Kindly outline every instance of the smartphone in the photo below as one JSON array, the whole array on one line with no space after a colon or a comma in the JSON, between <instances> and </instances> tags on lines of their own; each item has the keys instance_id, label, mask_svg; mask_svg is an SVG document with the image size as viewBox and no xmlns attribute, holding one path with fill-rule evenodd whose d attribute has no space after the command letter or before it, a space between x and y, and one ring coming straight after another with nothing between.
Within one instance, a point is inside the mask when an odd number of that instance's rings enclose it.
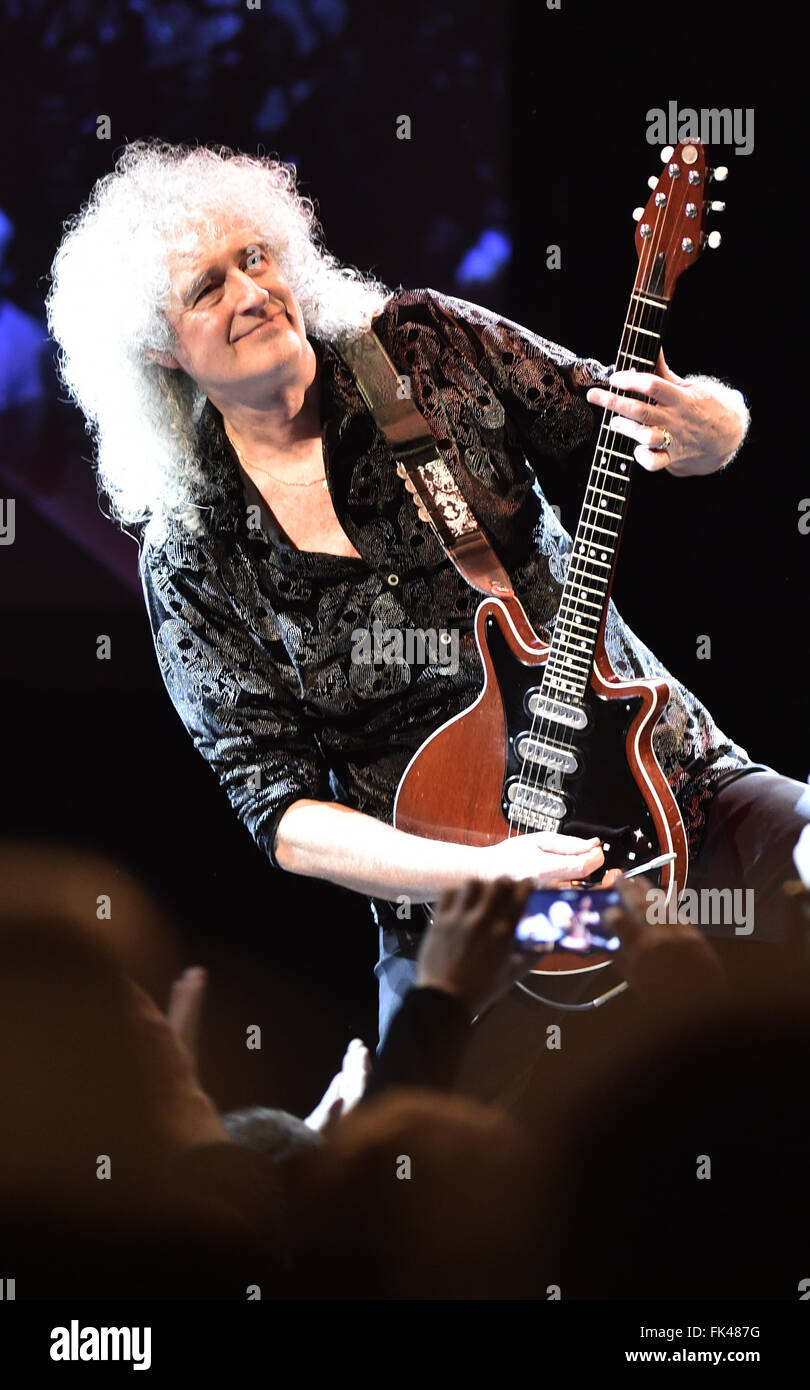
<instances>
[{"instance_id":1,"label":"smartphone","mask_svg":"<svg viewBox=\"0 0 810 1390\"><path fill-rule=\"evenodd\" d=\"M583 888L534 890L531 894L515 931L515 944L518 948L535 951L544 945L548 950L563 950L582 954L618 952L621 945L620 938L603 928L602 917L607 908L621 906L619 893L614 888Z\"/></svg>"}]
</instances>

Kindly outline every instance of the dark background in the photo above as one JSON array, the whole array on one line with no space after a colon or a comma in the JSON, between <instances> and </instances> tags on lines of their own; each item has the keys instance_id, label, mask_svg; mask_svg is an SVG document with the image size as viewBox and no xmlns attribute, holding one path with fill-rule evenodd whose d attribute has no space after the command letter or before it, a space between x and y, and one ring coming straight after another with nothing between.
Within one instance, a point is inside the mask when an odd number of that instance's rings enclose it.
<instances>
[{"instance_id":1,"label":"dark background","mask_svg":"<svg viewBox=\"0 0 810 1390\"><path fill-rule=\"evenodd\" d=\"M635 269L631 209L647 200L646 178L662 166L646 136L649 107L754 107L756 148L747 158L716 148L713 161L729 165L721 251L706 256L679 284L665 349L674 370L719 375L746 393L754 421L742 455L723 476L685 481L638 471L614 595L626 620L752 756L804 781L810 769L802 722L807 539L798 532L798 503L810 491L804 459L802 381L788 338L800 281L791 187L801 126L788 60L790 41L779 29L746 31L735 11L711 4L697 15L655 17L635 6L518 5L511 11L462 0L417 0L406 7L279 0L253 12L232 0L4 5L6 82L0 105L5 140L0 205L17 229L3 266L5 296L40 320L48 270L64 218L74 213L127 140L149 136L222 144L296 160L304 191L316 198L330 250L390 284L425 285L486 305L581 353L613 362ZM2 831L107 850L141 875L175 913L190 962L205 963L211 976L203 1049L203 1078L223 1108L260 1101L303 1113L317 1100L352 1035L376 1043L375 933L361 898L325 884L272 872L233 813L207 766L194 750L163 688L137 583L135 544L102 518L81 419L47 376L35 423L11 409L2 416L1 494L17 498L16 543L0 548L0 613L4 678ZM541 480L573 528L590 456L585 449ZM262 1052L246 1051L244 1028L263 1025ZM395 139L396 117L411 115L412 140ZM547 271L545 247L561 246L562 270ZM100 633L111 636L112 661L95 659ZM95 138L100 114L110 115L112 139ZM700 634L711 637L711 660L695 656Z\"/></svg>"}]
</instances>

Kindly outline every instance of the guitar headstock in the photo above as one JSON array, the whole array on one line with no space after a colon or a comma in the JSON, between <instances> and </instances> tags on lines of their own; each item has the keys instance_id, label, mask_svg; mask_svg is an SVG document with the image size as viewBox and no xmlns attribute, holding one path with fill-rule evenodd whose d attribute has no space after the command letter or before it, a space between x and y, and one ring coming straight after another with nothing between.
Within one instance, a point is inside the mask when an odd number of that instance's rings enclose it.
<instances>
[{"instance_id":1,"label":"guitar headstock","mask_svg":"<svg viewBox=\"0 0 810 1390\"><path fill-rule=\"evenodd\" d=\"M652 176L648 183L653 190L645 208L633 212L638 224L635 237L640 266L637 287L667 299L671 298L677 280L681 273L697 260L706 244L713 248L720 244L720 232L707 233L704 226L707 213L723 211L726 204L708 200L708 186L712 181L721 182L727 177L727 168L707 169L705 152L700 140L691 140L662 150L664 168L659 178Z\"/></svg>"}]
</instances>

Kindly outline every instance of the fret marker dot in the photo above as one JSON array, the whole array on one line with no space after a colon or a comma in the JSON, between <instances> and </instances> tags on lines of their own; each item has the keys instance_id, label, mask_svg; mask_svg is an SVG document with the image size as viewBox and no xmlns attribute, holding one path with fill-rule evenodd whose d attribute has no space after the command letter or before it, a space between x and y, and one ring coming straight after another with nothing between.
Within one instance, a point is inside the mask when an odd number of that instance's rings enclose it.
<instances>
[{"instance_id":1,"label":"fret marker dot","mask_svg":"<svg viewBox=\"0 0 810 1390\"><path fill-rule=\"evenodd\" d=\"M603 498L600 503L600 506L603 508L607 506L607 504L606 499Z\"/></svg>"},{"instance_id":2,"label":"fret marker dot","mask_svg":"<svg viewBox=\"0 0 810 1390\"><path fill-rule=\"evenodd\" d=\"M607 556L605 552L601 552L601 558L603 561L607 559Z\"/></svg>"}]
</instances>

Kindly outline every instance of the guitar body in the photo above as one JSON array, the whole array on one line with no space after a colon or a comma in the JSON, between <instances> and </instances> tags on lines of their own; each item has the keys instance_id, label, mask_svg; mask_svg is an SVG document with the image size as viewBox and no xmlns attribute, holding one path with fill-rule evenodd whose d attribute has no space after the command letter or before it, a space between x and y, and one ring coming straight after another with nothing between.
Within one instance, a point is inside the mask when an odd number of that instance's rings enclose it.
<instances>
[{"instance_id":1,"label":"guitar body","mask_svg":"<svg viewBox=\"0 0 810 1390\"><path fill-rule=\"evenodd\" d=\"M483 691L473 705L438 728L411 759L399 784L394 809L395 827L429 838L479 846L493 845L510 837L509 798L524 766L517 750L534 723L529 701L540 686L549 649L536 638L518 601L487 598L478 606L474 632L485 675ZM586 727L576 730L542 720L543 729L569 748L566 756L577 763L550 792L564 803L565 811L556 831L586 838L598 836L603 843L606 864L590 881L597 882L609 868L626 870L666 852L675 852L675 860L658 871L658 881L668 901L685 887L688 868L688 850L681 814L652 749L652 734L670 694L667 683L654 680L620 680L613 671L600 638L590 684L582 705ZM537 969L541 971L573 973L571 953L551 952ZM605 964L607 957L594 956L573 965L577 973ZM538 781L544 781L548 769L538 768Z\"/></svg>"}]
</instances>

